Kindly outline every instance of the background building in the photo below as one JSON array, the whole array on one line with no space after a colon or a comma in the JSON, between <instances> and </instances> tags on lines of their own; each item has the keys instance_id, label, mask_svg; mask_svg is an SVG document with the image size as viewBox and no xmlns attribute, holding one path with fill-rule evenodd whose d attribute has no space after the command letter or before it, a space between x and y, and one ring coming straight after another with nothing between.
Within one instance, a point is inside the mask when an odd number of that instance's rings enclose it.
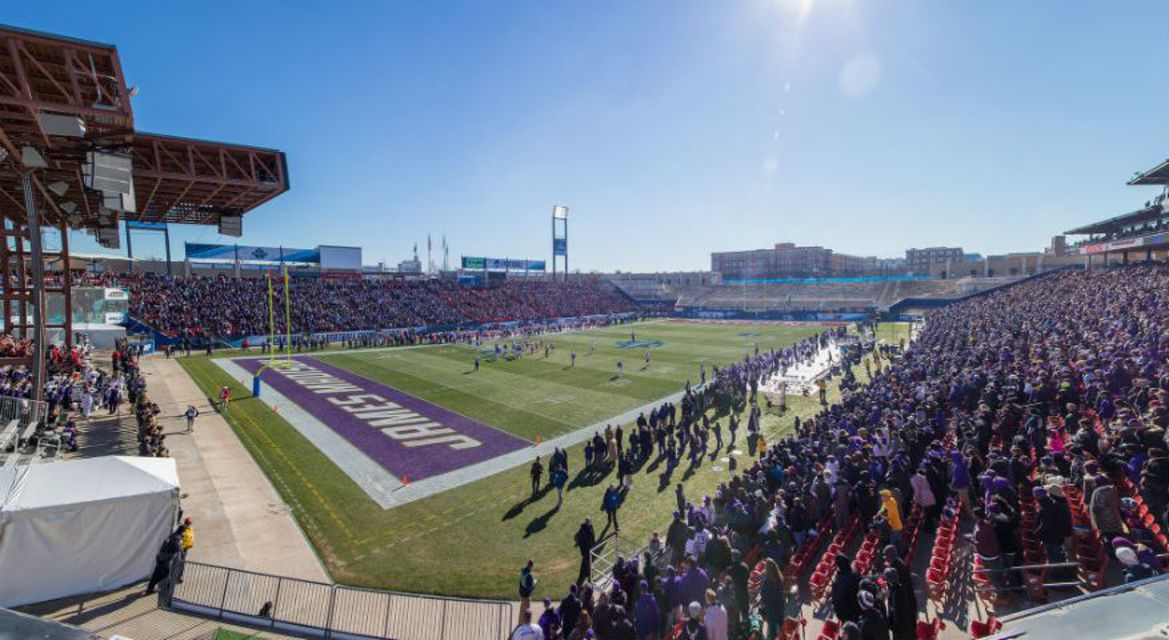
<instances>
[{"instance_id":1,"label":"background building","mask_svg":"<svg viewBox=\"0 0 1169 640\"><path fill-rule=\"evenodd\" d=\"M932 265L951 263L957 264L963 261L964 253L962 247L930 247L919 249L913 248L907 249L905 258L907 271L911 274L925 274L930 273Z\"/></svg>"},{"instance_id":2,"label":"background building","mask_svg":"<svg viewBox=\"0 0 1169 640\"><path fill-rule=\"evenodd\" d=\"M800 278L873 275L877 272L878 260L873 257L865 257L836 253L827 248L816 246L798 246L793 243L777 243L770 249L723 252L715 252L711 254L712 271L717 272L725 280Z\"/></svg>"}]
</instances>

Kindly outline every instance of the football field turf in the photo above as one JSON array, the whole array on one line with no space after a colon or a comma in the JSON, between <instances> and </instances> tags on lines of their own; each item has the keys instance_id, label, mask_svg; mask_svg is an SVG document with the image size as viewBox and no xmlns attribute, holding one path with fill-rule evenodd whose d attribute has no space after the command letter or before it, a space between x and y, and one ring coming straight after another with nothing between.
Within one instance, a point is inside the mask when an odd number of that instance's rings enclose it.
<instances>
[{"instance_id":1,"label":"football field turf","mask_svg":"<svg viewBox=\"0 0 1169 640\"><path fill-rule=\"evenodd\" d=\"M699 368L704 362L709 377L712 363L721 366L740 359L758 344L761 349L778 348L825 329L821 326L709 324L655 321L539 337L556 348L546 359L542 350L513 360L493 357L492 341L477 349L462 344L421 348L359 351L320 357L330 363L529 440L547 439L603 420L681 390L687 379L699 383ZM482 351L480 372L472 370L475 352ZM618 376L616 362L624 362L624 373ZM571 366L571 352L577 353L575 366ZM634 336L635 344L648 346L626 346ZM647 366L644 360L647 351L651 359ZM590 344L596 347L590 356Z\"/></svg>"},{"instance_id":2,"label":"football field turf","mask_svg":"<svg viewBox=\"0 0 1169 640\"><path fill-rule=\"evenodd\" d=\"M600 477L582 475L583 445L569 447L570 483L559 508L553 491L531 496L525 464L396 508L383 510L297 430L206 357L181 358L182 365L210 398L222 384L232 385L234 401L226 418L290 507L337 581L354 585L430 593L514 599L516 575L525 560L534 558L541 583L535 595L559 597L576 575L579 557L572 545L573 534L583 518L592 516L599 532L605 523L599 505L606 485L617 480L613 473ZM767 324L708 324L659 321L553 336L557 353L545 362L542 352L513 361L483 362L480 373L470 373L473 354L465 345L314 354L326 361L525 438L548 437L609 417L681 389L688 377L697 382L698 364L735 361L759 342L761 349L786 344L824 328ZM698 498L728 477L725 449L703 459L696 469L681 467L665 479L661 465L647 465L639 471L621 512L622 536L641 542L656 530L664 531L674 507L673 483L684 482L687 496ZM763 433L770 439L790 430L794 415L811 416L819 407L811 398L794 397L787 415L765 415ZM619 349L617 343L629 340L631 327L639 340L661 340L663 345L651 348L652 364L642 372L644 348ZM906 334L905 325L882 325L881 336L893 342ZM625 360L625 384L615 379L617 358ZM578 353L576 370L566 370L572 348ZM594 356L587 356L589 342L597 343Z\"/></svg>"}]
</instances>

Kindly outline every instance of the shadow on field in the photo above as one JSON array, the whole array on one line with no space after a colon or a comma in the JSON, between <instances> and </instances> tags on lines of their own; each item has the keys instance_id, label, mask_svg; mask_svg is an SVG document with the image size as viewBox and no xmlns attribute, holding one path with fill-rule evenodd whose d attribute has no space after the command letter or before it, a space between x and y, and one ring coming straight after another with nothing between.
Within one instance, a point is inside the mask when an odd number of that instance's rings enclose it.
<instances>
[{"instance_id":1,"label":"shadow on field","mask_svg":"<svg viewBox=\"0 0 1169 640\"><path fill-rule=\"evenodd\" d=\"M543 514L533 519L527 526L523 537L527 538L546 528L548 523L552 516L556 514L561 506L557 504Z\"/></svg>"},{"instance_id":2,"label":"shadow on field","mask_svg":"<svg viewBox=\"0 0 1169 640\"><path fill-rule=\"evenodd\" d=\"M570 491L574 489L595 486L611 474L614 465L606 465L603 470L596 469L596 465L591 469L581 469L566 489Z\"/></svg>"},{"instance_id":3,"label":"shadow on field","mask_svg":"<svg viewBox=\"0 0 1169 640\"><path fill-rule=\"evenodd\" d=\"M529 496L512 506L504 515L502 520L506 521L514 518L521 514L528 505L540 500L552 490L552 484L544 484L536 494Z\"/></svg>"}]
</instances>

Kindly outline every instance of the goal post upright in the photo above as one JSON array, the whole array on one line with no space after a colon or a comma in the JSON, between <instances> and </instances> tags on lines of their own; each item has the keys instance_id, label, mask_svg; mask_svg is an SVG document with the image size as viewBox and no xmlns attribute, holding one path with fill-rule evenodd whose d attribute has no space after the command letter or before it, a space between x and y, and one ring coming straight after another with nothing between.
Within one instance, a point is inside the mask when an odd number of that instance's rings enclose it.
<instances>
[{"instance_id":1,"label":"goal post upright","mask_svg":"<svg viewBox=\"0 0 1169 640\"><path fill-rule=\"evenodd\" d=\"M291 323L290 300L290 284L289 280L288 267L285 265L283 269L284 285L285 318L286 340L285 348L286 362L291 363Z\"/></svg>"},{"instance_id":2,"label":"goal post upright","mask_svg":"<svg viewBox=\"0 0 1169 640\"><path fill-rule=\"evenodd\" d=\"M276 331L274 321L274 289L270 272L267 276L268 292L269 330L268 342L269 354L269 364L275 363Z\"/></svg>"}]
</instances>

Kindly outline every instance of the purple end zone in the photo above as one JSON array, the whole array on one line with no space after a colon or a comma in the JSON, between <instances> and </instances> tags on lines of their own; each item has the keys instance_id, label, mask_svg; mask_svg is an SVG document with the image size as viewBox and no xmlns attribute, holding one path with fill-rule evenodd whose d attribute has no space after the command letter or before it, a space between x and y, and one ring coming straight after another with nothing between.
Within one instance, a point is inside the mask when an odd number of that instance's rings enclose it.
<instances>
[{"instance_id":1,"label":"purple end zone","mask_svg":"<svg viewBox=\"0 0 1169 640\"><path fill-rule=\"evenodd\" d=\"M295 370L266 369L261 376L264 382L325 424L395 476L409 475L412 482L469 466L530 445L527 441L472 419L312 357L297 356L292 359L298 365ZM234 361L253 375L265 363L266 359L242 359Z\"/></svg>"}]
</instances>

